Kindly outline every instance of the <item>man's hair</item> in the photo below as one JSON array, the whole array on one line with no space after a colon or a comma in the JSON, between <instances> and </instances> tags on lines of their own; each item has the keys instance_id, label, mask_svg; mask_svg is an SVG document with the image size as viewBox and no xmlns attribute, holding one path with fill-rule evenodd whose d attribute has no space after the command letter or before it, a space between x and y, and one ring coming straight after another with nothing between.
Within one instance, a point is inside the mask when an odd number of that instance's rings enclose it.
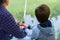
<instances>
[{"instance_id":1,"label":"man's hair","mask_svg":"<svg viewBox=\"0 0 60 40\"><path fill-rule=\"evenodd\" d=\"M39 22L44 22L48 20L50 13L50 8L46 5L44 4L36 8L35 13L36 16Z\"/></svg>"},{"instance_id":2,"label":"man's hair","mask_svg":"<svg viewBox=\"0 0 60 40\"><path fill-rule=\"evenodd\" d=\"M0 4L2 5L5 1L6 0L0 0Z\"/></svg>"}]
</instances>

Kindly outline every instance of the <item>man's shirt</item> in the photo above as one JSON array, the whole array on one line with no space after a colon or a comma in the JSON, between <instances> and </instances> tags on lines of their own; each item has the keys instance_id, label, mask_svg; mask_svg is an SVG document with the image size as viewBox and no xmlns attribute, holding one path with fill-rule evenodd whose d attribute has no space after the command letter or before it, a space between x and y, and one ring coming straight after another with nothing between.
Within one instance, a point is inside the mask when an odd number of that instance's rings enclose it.
<instances>
[{"instance_id":1,"label":"man's shirt","mask_svg":"<svg viewBox=\"0 0 60 40\"><path fill-rule=\"evenodd\" d=\"M24 30L20 29L18 25L16 23L13 17L8 10L1 5L0 6L0 40L10 40L10 35L12 35L18 38L22 38L26 36L26 32Z\"/></svg>"}]
</instances>

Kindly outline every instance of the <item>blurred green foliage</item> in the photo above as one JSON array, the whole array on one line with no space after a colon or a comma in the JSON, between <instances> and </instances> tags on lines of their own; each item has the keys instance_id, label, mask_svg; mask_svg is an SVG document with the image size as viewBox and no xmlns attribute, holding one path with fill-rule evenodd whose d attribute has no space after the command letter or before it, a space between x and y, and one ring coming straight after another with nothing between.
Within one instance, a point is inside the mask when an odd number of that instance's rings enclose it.
<instances>
[{"instance_id":1,"label":"blurred green foliage","mask_svg":"<svg viewBox=\"0 0 60 40\"><path fill-rule=\"evenodd\" d=\"M51 16L49 17L55 17L60 14L60 0L28 0L27 7L27 14L29 14L34 15L35 11L34 13L36 7L37 7L42 4L45 4L49 6L51 10ZM8 8L9 12L10 11L16 20L17 18L20 22L23 18L24 14L25 0L10 0Z\"/></svg>"}]
</instances>

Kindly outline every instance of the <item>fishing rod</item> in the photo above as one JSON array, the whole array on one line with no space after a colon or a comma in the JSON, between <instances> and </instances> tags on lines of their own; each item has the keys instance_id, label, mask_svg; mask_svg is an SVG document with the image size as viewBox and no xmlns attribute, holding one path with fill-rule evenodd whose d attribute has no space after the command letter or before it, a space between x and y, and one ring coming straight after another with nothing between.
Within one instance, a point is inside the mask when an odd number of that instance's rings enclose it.
<instances>
[{"instance_id":1,"label":"fishing rod","mask_svg":"<svg viewBox=\"0 0 60 40\"><path fill-rule=\"evenodd\" d=\"M26 16L27 4L27 0L25 0L24 12L23 20L21 26L23 28L25 28L25 20Z\"/></svg>"},{"instance_id":2,"label":"fishing rod","mask_svg":"<svg viewBox=\"0 0 60 40\"><path fill-rule=\"evenodd\" d=\"M25 4L24 11L24 17L23 17L25 21L26 16L27 4L27 0L25 0Z\"/></svg>"}]
</instances>

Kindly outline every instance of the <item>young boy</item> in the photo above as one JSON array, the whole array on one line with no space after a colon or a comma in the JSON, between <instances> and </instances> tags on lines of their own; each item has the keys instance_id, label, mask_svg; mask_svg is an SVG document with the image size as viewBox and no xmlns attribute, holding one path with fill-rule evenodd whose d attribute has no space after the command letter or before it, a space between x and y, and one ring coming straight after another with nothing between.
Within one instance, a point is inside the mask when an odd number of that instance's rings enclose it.
<instances>
[{"instance_id":1,"label":"young boy","mask_svg":"<svg viewBox=\"0 0 60 40\"><path fill-rule=\"evenodd\" d=\"M54 30L52 24L50 20L48 20L50 14L50 10L48 6L44 4L36 8L35 13L37 19L39 23L37 26L32 29L33 31L32 35L32 39L39 40L55 40Z\"/></svg>"}]
</instances>

